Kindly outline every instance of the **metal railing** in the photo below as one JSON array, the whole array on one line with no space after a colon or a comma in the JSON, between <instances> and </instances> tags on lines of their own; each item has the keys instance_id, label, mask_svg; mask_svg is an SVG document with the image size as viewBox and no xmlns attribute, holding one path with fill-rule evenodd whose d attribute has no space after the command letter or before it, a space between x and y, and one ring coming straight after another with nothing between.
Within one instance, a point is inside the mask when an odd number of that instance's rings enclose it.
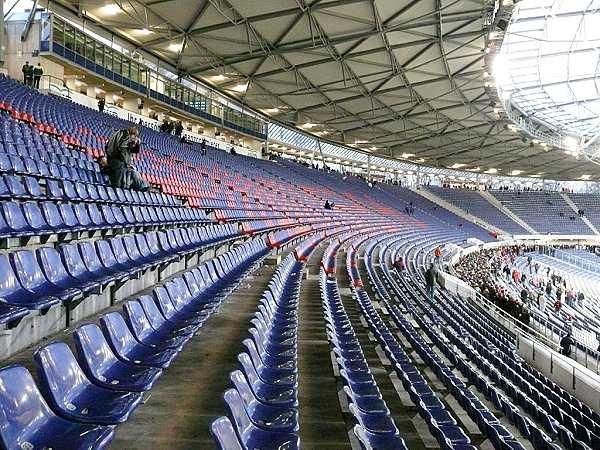
<instances>
[{"instance_id":1,"label":"metal railing","mask_svg":"<svg viewBox=\"0 0 600 450\"><path fill-rule=\"evenodd\" d=\"M585 270L596 273L600 273L600 258L598 258L598 262L594 262L573 254L563 251L559 249L552 249L548 247L543 247L540 249L540 253L550 257L556 258L569 263Z\"/></svg>"},{"instance_id":2,"label":"metal railing","mask_svg":"<svg viewBox=\"0 0 600 450\"><path fill-rule=\"evenodd\" d=\"M71 91L66 85L63 80L57 77L50 75L42 75L39 88L42 91L48 92L50 94L59 96L71 99Z\"/></svg>"}]
</instances>

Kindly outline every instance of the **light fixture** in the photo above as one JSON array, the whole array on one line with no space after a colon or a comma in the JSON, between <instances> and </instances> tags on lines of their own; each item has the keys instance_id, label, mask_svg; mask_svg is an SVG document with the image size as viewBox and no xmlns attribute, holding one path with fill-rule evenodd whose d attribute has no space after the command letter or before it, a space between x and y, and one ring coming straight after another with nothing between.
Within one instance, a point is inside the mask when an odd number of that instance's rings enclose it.
<instances>
[{"instance_id":1,"label":"light fixture","mask_svg":"<svg viewBox=\"0 0 600 450\"><path fill-rule=\"evenodd\" d=\"M521 170L514 170L510 173L512 176L516 176L524 172Z\"/></svg>"},{"instance_id":2,"label":"light fixture","mask_svg":"<svg viewBox=\"0 0 600 450\"><path fill-rule=\"evenodd\" d=\"M141 28L143 29L138 29L134 30L135 34L139 35L140 36L146 36L152 34L153 32L147 28Z\"/></svg>"},{"instance_id":3,"label":"light fixture","mask_svg":"<svg viewBox=\"0 0 600 450\"><path fill-rule=\"evenodd\" d=\"M99 94L105 91L103 91L103 90L97 87L95 87L94 90L95 94Z\"/></svg>"},{"instance_id":4,"label":"light fixture","mask_svg":"<svg viewBox=\"0 0 600 450\"><path fill-rule=\"evenodd\" d=\"M566 148L572 151L573 151L577 150L578 146L578 139L572 136L567 136L566 138L565 136L563 143Z\"/></svg>"},{"instance_id":5,"label":"light fixture","mask_svg":"<svg viewBox=\"0 0 600 450\"><path fill-rule=\"evenodd\" d=\"M301 128L310 129L315 127L316 125L317 124L310 123L306 123L302 125L300 125Z\"/></svg>"},{"instance_id":6,"label":"light fixture","mask_svg":"<svg viewBox=\"0 0 600 450\"><path fill-rule=\"evenodd\" d=\"M406 158L404 159L408 158L413 157L416 155L412 153L402 153L401 158Z\"/></svg>"},{"instance_id":7,"label":"light fixture","mask_svg":"<svg viewBox=\"0 0 600 450\"><path fill-rule=\"evenodd\" d=\"M228 77L222 74L217 74L219 75L216 75L209 77L213 82L221 82L225 81L229 79Z\"/></svg>"},{"instance_id":8,"label":"light fixture","mask_svg":"<svg viewBox=\"0 0 600 450\"><path fill-rule=\"evenodd\" d=\"M463 163L456 163L451 166L448 168L454 169L458 169L463 167L467 165Z\"/></svg>"},{"instance_id":9,"label":"light fixture","mask_svg":"<svg viewBox=\"0 0 600 450\"><path fill-rule=\"evenodd\" d=\"M268 108L264 110L265 113L270 114L275 114L279 112L279 108L275 107L276 108Z\"/></svg>"},{"instance_id":10,"label":"light fixture","mask_svg":"<svg viewBox=\"0 0 600 450\"><path fill-rule=\"evenodd\" d=\"M588 180L592 177L591 176L590 174L584 174L580 176L580 179L583 180Z\"/></svg>"},{"instance_id":11,"label":"light fixture","mask_svg":"<svg viewBox=\"0 0 600 450\"><path fill-rule=\"evenodd\" d=\"M244 82L246 83L240 83L232 87L231 90L235 91L236 92L242 93L246 91L248 87L248 82Z\"/></svg>"},{"instance_id":12,"label":"light fixture","mask_svg":"<svg viewBox=\"0 0 600 450\"><path fill-rule=\"evenodd\" d=\"M498 169L494 168L491 168L487 169L484 173L490 174L494 174L498 172Z\"/></svg>"},{"instance_id":13,"label":"light fixture","mask_svg":"<svg viewBox=\"0 0 600 450\"><path fill-rule=\"evenodd\" d=\"M179 52L182 50L183 46L183 44L181 43L172 43L168 46L168 50L172 52Z\"/></svg>"},{"instance_id":14,"label":"light fixture","mask_svg":"<svg viewBox=\"0 0 600 450\"><path fill-rule=\"evenodd\" d=\"M105 5L100 8L100 13L103 15L115 15L122 11L122 10L117 4L113 3L110 3Z\"/></svg>"}]
</instances>

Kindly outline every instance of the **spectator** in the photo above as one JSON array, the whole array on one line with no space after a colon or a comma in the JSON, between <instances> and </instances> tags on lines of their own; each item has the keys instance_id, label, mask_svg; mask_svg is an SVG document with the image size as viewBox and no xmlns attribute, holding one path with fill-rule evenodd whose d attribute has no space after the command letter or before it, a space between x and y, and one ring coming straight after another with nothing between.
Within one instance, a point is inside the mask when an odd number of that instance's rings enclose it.
<instances>
[{"instance_id":1,"label":"spectator","mask_svg":"<svg viewBox=\"0 0 600 450\"><path fill-rule=\"evenodd\" d=\"M427 289L427 293L429 300L433 303L435 300L435 293L437 278L437 272L433 263L432 262L427 270L424 275Z\"/></svg>"},{"instance_id":2,"label":"spectator","mask_svg":"<svg viewBox=\"0 0 600 450\"><path fill-rule=\"evenodd\" d=\"M561 354L562 354L568 357L570 357L571 353L572 352L571 347L574 343L570 333L569 332L560 340Z\"/></svg>"},{"instance_id":3,"label":"spectator","mask_svg":"<svg viewBox=\"0 0 600 450\"><path fill-rule=\"evenodd\" d=\"M207 153L207 146L206 139L203 139L200 145L201 154L204 155L208 154Z\"/></svg>"},{"instance_id":4,"label":"spectator","mask_svg":"<svg viewBox=\"0 0 600 450\"><path fill-rule=\"evenodd\" d=\"M143 110L144 106L144 100L140 97L138 97L137 100L137 104L138 114L142 115Z\"/></svg>"},{"instance_id":5,"label":"spectator","mask_svg":"<svg viewBox=\"0 0 600 450\"><path fill-rule=\"evenodd\" d=\"M183 126L181 122L182 121L178 121L175 126L174 128L174 132L177 137L180 137L183 131Z\"/></svg>"},{"instance_id":6,"label":"spectator","mask_svg":"<svg viewBox=\"0 0 600 450\"><path fill-rule=\"evenodd\" d=\"M403 275L405 270L405 264L402 256L399 256L395 261L393 265L399 275Z\"/></svg>"},{"instance_id":7,"label":"spectator","mask_svg":"<svg viewBox=\"0 0 600 450\"><path fill-rule=\"evenodd\" d=\"M33 82L33 86L35 89L39 89L40 83L41 78L44 72L43 67L42 67L40 62L38 62L38 64L34 67L32 69Z\"/></svg>"},{"instance_id":8,"label":"spectator","mask_svg":"<svg viewBox=\"0 0 600 450\"><path fill-rule=\"evenodd\" d=\"M437 246L434 251L435 261L438 264L442 263L441 262L442 256L442 251L440 247L438 246Z\"/></svg>"},{"instance_id":9,"label":"spectator","mask_svg":"<svg viewBox=\"0 0 600 450\"><path fill-rule=\"evenodd\" d=\"M141 191L145 191L149 189L148 183L141 178L139 174L132 166L132 155L139 153L140 147L139 130L134 127L121 130L113 134L106 145L106 151L109 177L112 185L116 187L127 188Z\"/></svg>"},{"instance_id":10,"label":"spectator","mask_svg":"<svg viewBox=\"0 0 600 450\"><path fill-rule=\"evenodd\" d=\"M324 205L324 209L331 210L332 208L332 207L331 203L327 200L326 200Z\"/></svg>"},{"instance_id":11,"label":"spectator","mask_svg":"<svg viewBox=\"0 0 600 450\"><path fill-rule=\"evenodd\" d=\"M557 313L561 310L562 306L560 299L557 299L554 304L554 308Z\"/></svg>"},{"instance_id":12,"label":"spectator","mask_svg":"<svg viewBox=\"0 0 600 450\"><path fill-rule=\"evenodd\" d=\"M98 109L101 114L104 110L105 104L105 100L104 98L100 98L98 101Z\"/></svg>"},{"instance_id":13,"label":"spectator","mask_svg":"<svg viewBox=\"0 0 600 450\"><path fill-rule=\"evenodd\" d=\"M577 296L577 303L579 307L583 307L584 305L584 299L585 297L583 292L579 292Z\"/></svg>"},{"instance_id":14,"label":"spectator","mask_svg":"<svg viewBox=\"0 0 600 450\"><path fill-rule=\"evenodd\" d=\"M521 301L524 303L527 303L529 296L529 292L524 286L520 294Z\"/></svg>"},{"instance_id":15,"label":"spectator","mask_svg":"<svg viewBox=\"0 0 600 450\"><path fill-rule=\"evenodd\" d=\"M28 61L26 61L24 65L22 67L23 79L23 83L27 86L31 86L31 80L30 75L32 75L32 71L31 66L30 66Z\"/></svg>"}]
</instances>

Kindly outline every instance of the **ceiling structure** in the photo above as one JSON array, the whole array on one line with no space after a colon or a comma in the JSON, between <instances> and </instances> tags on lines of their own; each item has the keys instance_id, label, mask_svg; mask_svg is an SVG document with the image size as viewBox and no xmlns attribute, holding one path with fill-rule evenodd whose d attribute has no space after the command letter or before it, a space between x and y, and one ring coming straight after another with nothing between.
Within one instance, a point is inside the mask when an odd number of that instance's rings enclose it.
<instances>
[{"instance_id":1,"label":"ceiling structure","mask_svg":"<svg viewBox=\"0 0 600 450\"><path fill-rule=\"evenodd\" d=\"M600 168L557 150L550 150L527 140L509 128L488 93L496 88L486 72L486 37L490 30L485 26L495 3L491 0L164 0L71 1L60 0L59 3L125 37L142 49L176 66L181 73L209 83L252 107L267 113L275 120L291 125L330 140L356 146L376 154L408 159L426 165L489 173L561 179L578 179L583 174L592 174L591 179L600 179Z\"/></svg>"}]
</instances>

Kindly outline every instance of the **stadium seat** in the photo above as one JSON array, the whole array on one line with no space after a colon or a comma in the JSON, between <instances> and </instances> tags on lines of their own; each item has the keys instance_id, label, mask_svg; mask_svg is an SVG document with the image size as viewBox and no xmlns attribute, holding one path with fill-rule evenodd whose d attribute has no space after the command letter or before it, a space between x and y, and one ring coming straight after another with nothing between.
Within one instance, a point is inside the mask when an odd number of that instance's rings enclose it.
<instances>
[{"instance_id":1,"label":"stadium seat","mask_svg":"<svg viewBox=\"0 0 600 450\"><path fill-rule=\"evenodd\" d=\"M38 367L41 389L53 409L66 419L77 422L107 425L112 425L124 422L140 403L143 396L139 393L113 391L97 386L89 380L79 366L75 357L68 346L60 341L40 348L33 354Z\"/></svg>"},{"instance_id":2,"label":"stadium seat","mask_svg":"<svg viewBox=\"0 0 600 450\"><path fill-rule=\"evenodd\" d=\"M79 364L89 379L103 388L120 391L140 392L150 390L162 373L162 369L154 367L146 367L125 363L118 359L112 351L100 328L94 324L87 324L79 327L72 333L77 351Z\"/></svg>"},{"instance_id":3,"label":"stadium seat","mask_svg":"<svg viewBox=\"0 0 600 450\"><path fill-rule=\"evenodd\" d=\"M0 414L3 419L0 429L0 441L4 448L11 449L36 448L72 450L104 449L108 447L114 435L114 427L72 422L55 415L44 400L29 372L23 366L8 366L0 370Z\"/></svg>"}]
</instances>

